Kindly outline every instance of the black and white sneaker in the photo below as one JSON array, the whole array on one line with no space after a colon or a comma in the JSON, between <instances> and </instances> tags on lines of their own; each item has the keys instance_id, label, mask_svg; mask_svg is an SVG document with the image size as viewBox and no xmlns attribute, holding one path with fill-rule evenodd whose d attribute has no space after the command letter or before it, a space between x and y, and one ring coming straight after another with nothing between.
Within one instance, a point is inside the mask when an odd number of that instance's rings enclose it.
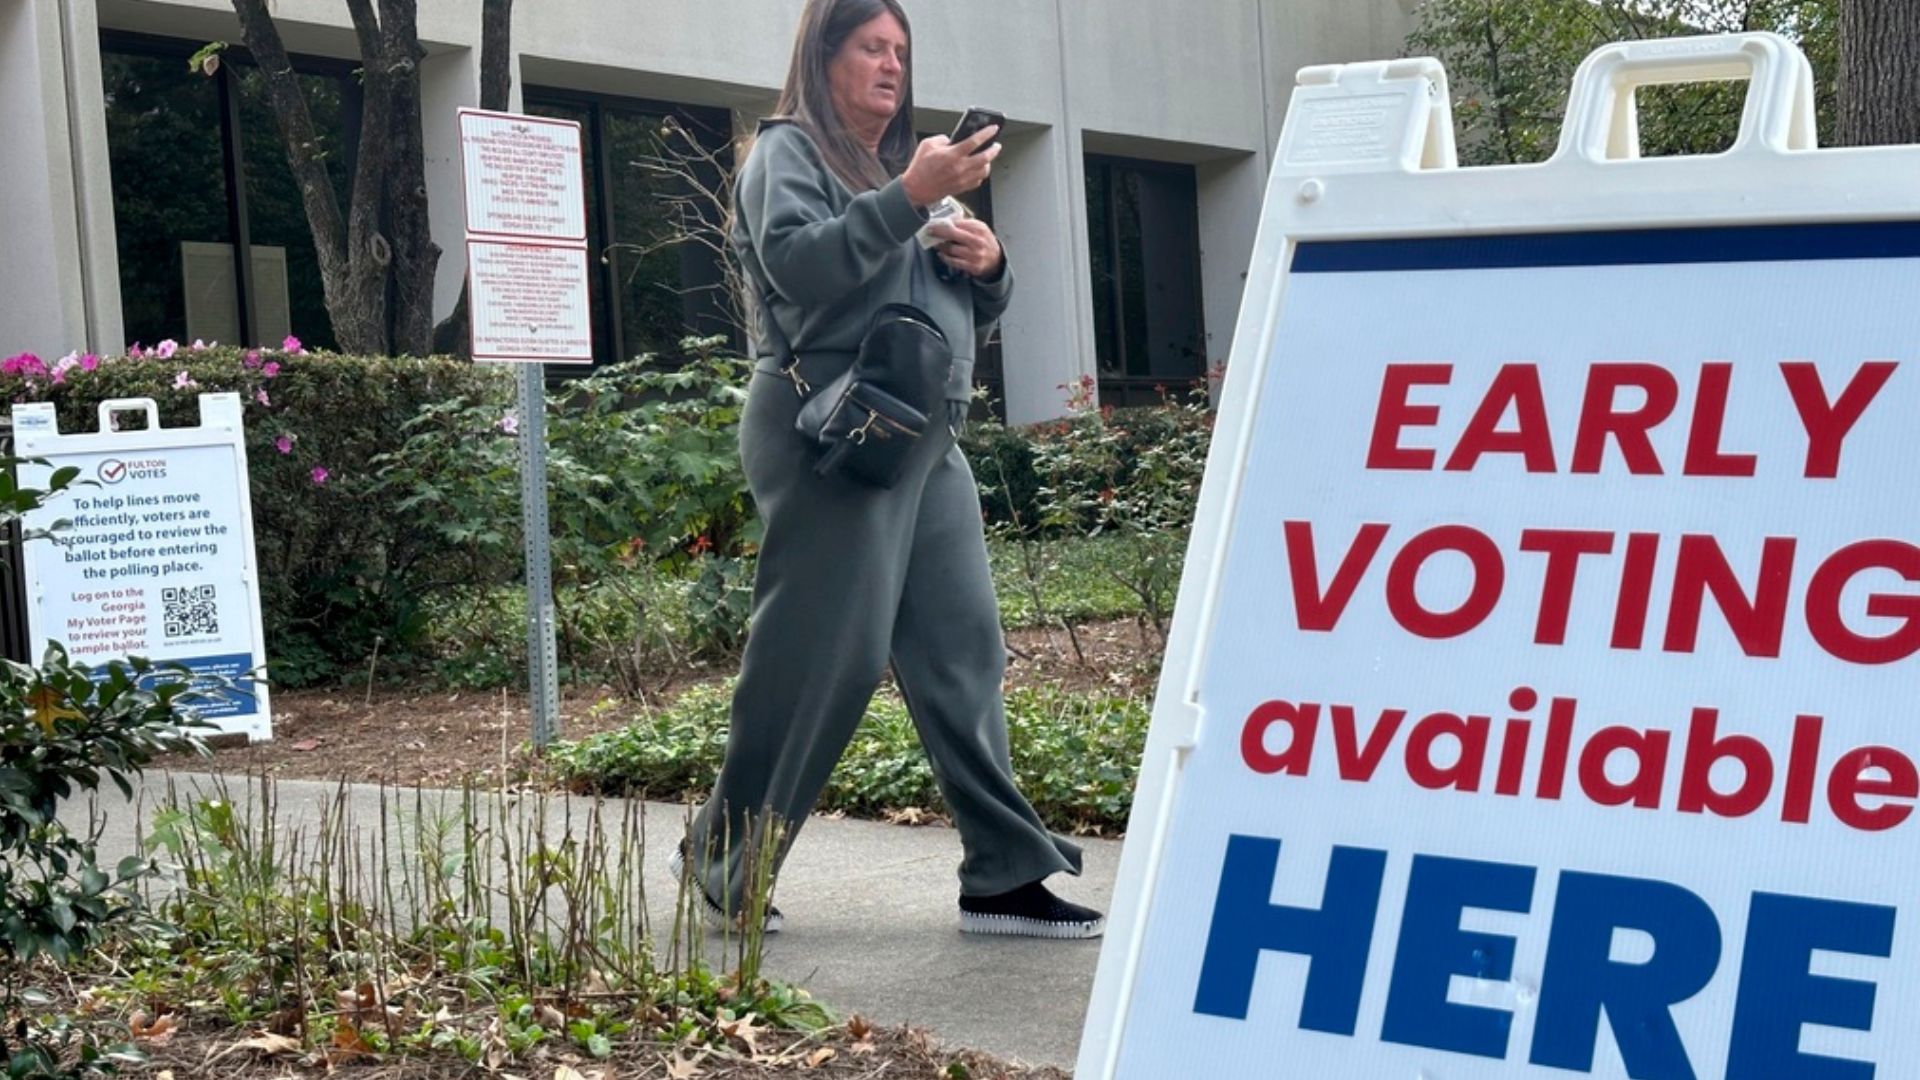
<instances>
[{"instance_id":1,"label":"black and white sneaker","mask_svg":"<svg viewBox=\"0 0 1920 1080\"><path fill-rule=\"evenodd\" d=\"M960 896L961 931L967 933L1078 940L1096 938L1104 933L1105 917L1099 912L1054 896L1042 883L1036 882L1006 893L985 897Z\"/></svg>"},{"instance_id":2,"label":"black and white sneaker","mask_svg":"<svg viewBox=\"0 0 1920 1080\"><path fill-rule=\"evenodd\" d=\"M723 906L716 901L696 882L693 886L698 890L704 915L709 926L716 931L739 930L744 923L744 919L730 918ZM781 932L785 918L778 908L769 903L764 917L763 932L769 934ZM676 882L685 880L685 865L686 847L684 841L675 851L670 861L670 873Z\"/></svg>"}]
</instances>

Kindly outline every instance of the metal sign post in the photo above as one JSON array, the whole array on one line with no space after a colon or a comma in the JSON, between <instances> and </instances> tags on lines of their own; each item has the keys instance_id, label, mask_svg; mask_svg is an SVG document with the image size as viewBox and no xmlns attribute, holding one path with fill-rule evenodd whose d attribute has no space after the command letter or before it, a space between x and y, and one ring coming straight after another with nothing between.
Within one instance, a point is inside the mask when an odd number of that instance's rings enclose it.
<instances>
[{"instance_id":1,"label":"metal sign post","mask_svg":"<svg viewBox=\"0 0 1920 1080\"><path fill-rule=\"evenodd\" d=\"M527 588L527 632L532 742L543 750L559 732L557 665L547 495L544 377L545 363L592 363L592 352L585 225L585 192L581 129L576 122L463 108L459 113L462 133L473 359L483 362L509 362L523 365L517 391L517 433L520 441L521 493Z\"/></svg>"},{"instance_id":2,"label":"metal sign post","mask_svg":"<svg viewBox=\"0 0 1920 1080\"><path fill-rule=\"evenodd\" d=\"M527 593L527 652L529 668L532 741L536 749L544 750L559 734L556 634L550 551L550 523L548 514L544 409L544 366L536 363L523 366L517 392L521 459L521 495Z\"/></svg>"}]
</instances>

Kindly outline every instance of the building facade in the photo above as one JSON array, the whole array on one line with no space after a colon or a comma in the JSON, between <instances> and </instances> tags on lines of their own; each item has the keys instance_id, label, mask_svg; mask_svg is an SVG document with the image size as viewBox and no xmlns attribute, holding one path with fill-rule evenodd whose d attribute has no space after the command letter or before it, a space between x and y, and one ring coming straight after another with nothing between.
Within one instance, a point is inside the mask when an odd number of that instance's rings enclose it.
<instances>
[{"instance_id":1,"label":"building facade","mask_svg":"<svg viewBox=\"0 0 1920 1080\"><path fill-rule=\"evenodd\" d=\"M1226 358L1272 150L1297 68L1307 64L1397 56L1414 0L907 0L915 31L917 127L946 131L969 104L1007 113L1006 148L975 207L996 225L1021 283L982 373L1014 424L1060 415L1070 386L1092 375L1105 403L1125 404L1197 379ZM0 352L117 351L133 340L330 341L315 260L259 74L239 51L212 76L189 70L187 59L208 42L240 39L230 0L0 0L0 237ZM596 352L607 360L670 347L682 331L727 325L719 263L676 215L730 162L733 140L773 106L802 0L519 0L513 27L519 108L582 121L589 151L590 230L601 259L595 284ZM440 245L439 311L451 310L464 273L456 108L478 99L478 0L419 0L430 205ZM307 90L330 166L343 190L358 139L355 35L340 0L278 0L273 9Z\"/></svg>"}]
</instances>

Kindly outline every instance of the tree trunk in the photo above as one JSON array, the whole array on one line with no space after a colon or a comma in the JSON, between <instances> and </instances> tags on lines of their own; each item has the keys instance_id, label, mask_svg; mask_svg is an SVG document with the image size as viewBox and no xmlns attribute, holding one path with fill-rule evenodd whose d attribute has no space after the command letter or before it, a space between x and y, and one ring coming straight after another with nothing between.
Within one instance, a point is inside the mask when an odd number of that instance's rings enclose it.
<instances>
[{"instance_id":1,"label":"tree trunk","mask_svg":"<svg viewBox=\"0 0 1920 1080\"><path fill-rule=\"evenodd\" d=\"M512 73L511 54L511 14L513 0L482 0L482 22L480 68L480 109L504 111L510 106ZM432 350L437 354L470 357L470 299L467 283L463 283L454 311L433 330Z\"/></svg>"},{"instance_id":2,"label":"tree trunk","mask_svg":"<svg viewBox=\"0 0 1920 1080\"><path fill-rule=\"evenodd\" d=\"M1920 143L1920 0L1840 0L1840 58L1838 143L1849 146Z\"/></svg>"},{"instance_id":3,"label":"tree trunk","mask_svg":"<svg viewBox=\"0 0 1920 1080\"><path fill-rule=\"evenodd\" d=\"M391 131L386 145L390 156L385 192L388 201L386 220L393 247L391 345L396 354L423 356L431 352L435 279L440 250L431 237L425 169L419 66L426 53L419 45L413 0L382 0L382 32L391 96Z\"/></svg>"},{"instance_id":4,"label":"tree trunk","mask_svg":"<svg viewBox=\"0 0 1920 1080\"><path fill-rule=\"evenodd\" d=\"M351 319L343 320L340 314L351 310L358 289L348 255L348 228L324 165L316 155L317 138L307 101L264 0L233 0L245 42L263 76L292 174L296 182L315 245L327 309L333 319L336 338L351 352L366 342Z\"/></svg>"}]
</instances>

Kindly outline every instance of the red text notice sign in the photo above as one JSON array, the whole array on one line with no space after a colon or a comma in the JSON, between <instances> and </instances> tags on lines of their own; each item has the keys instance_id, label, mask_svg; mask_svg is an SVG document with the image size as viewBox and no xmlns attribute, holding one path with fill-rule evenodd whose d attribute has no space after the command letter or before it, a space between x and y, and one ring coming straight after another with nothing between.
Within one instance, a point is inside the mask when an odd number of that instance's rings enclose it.
<instances>
[{"instance_id":1,"label":"red text notice sign","mask_svg":"<svg viewBox=\"0 0 1920 1080\"><path fill-rule=\"evenodd\" d=\"M591 363L593 357L586 249L577 246L472 241L468 245L473 317L473 357L477 360L537 361L555 363Z\"/></svg>"}]
</instances>

